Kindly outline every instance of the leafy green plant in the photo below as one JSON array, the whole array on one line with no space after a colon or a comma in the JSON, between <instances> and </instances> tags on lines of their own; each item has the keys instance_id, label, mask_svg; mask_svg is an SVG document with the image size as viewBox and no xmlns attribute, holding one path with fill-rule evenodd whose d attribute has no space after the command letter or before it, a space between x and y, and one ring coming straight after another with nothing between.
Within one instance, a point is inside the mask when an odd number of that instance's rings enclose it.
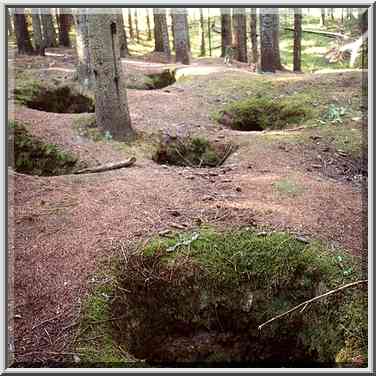
<instances>
[{"instance_id":1,"label":"leafy green plant","mask_svg":"<svg viewBox=\"0 0 376 376\"><path fill-rule=\"evenodd\" d=\"M324 119L331 122L332 123L343 123L343 120L342 120L346 113L346 108L337 106L334 104L330 104L327 111L324 116Z\"/></svg>"}]
</instances>

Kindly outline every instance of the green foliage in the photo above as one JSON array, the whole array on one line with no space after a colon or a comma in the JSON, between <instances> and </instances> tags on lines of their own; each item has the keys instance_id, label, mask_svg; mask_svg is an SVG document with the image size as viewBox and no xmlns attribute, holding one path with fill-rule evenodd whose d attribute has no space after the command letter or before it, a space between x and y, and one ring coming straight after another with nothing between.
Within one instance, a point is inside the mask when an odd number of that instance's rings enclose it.
<instances>
[{"instance_id":1,"label":"green foliage","mask_svg":"<svg viewBox=\"0 0 376 376\"><path fill-rule=\"evenodd\" d=\"M271 129L281 129L289 125L299 123L311 115L310 109L305 103L293 98L274 99L269 97L261 96L251 98L233 103L225 107L222 113L222 118L220 122L229 123L230 127L237 130L247 131Z\"/></svg>"},{"instance_id":2,"label":"green foliage","mask_svg":"<svg viewBox=\"0 0 376 376\"><path fill-rule=\"evenodd\" d=\"M289 178L285 178L287 179L282 179L273 183L273 186L277 192L284 194L294 197L302 193L304 189L294 181Z\"/></svg>"},{"instance_id":3,"label":"green foliage","mask_svg":"<svg viewBox=\"0 0 376 376\"><path fill-rule=\"evenodd\" d=\"M343 123L342 119L344 115L345 117L346 112L346 108L337 106L334 104L330 104L328 109L324 116L324 119L333 123Z\"/></svg>"}]
</instances>

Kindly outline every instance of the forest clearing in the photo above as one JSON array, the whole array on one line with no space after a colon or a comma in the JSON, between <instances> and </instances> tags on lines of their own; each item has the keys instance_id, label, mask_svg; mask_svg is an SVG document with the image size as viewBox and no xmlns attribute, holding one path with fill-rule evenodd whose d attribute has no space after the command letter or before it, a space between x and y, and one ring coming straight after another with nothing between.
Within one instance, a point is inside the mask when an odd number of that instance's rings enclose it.
<instances>
[{"instance_id":1,"label":"forest clearing","mask_svg":"<svg viewBox=\"0 0 376 376\"><path fill-rule=\"evenodd\" d=\"M13 367L368 367L367 269L367 9L346 8L286 9L243 8L177 9L115 8L101 12L86 8L8 8L8 146L9 348Z\"/></svg>"}]
</instances>

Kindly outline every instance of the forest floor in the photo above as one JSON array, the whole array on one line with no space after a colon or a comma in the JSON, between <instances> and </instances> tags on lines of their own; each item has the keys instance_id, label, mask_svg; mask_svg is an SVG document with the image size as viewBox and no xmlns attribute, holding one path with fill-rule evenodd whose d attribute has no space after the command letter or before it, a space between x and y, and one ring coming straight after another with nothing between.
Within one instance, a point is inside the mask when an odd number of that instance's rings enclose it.
<instances>
[{"instance_id":1,"label":"forest floor","mask_svg":"<svg viewBox=\"0 0 376 376\"><path fill-rule=\"evenodd\" d=\"M203 223L221 227L248 225L264 229L289 231L308 238L320 239L333 246L340 246L357 255L361 254L363 243L362 188L359 171L362 137L361 98L362 73L359 69L309 74L278 73L274 75L256 74L243 65L225 66L220 59L196 59L191 67L178 66L177 83L159 90L128 89L128 99L133 128L141 135L133 145L102 139L93 140L80 134L80 126L92 118L91 114L60 114L35 110L19 104L10 105L9 118L24 123L31 134L73 153L90 166L123 160L134 155L138 160L133 167L96 174L43 177L20 174L9 170L9 233L13 304L15 359L19 362L46 362L71 357L71 347L82 301L98 268L98 263L113 255L114 242L121 240L145 240L164 230L190 229ZM279 95L305 95L321 116L295 130L252 132L235 131L215 122L215 115L226 103L252 95L256 92ZM199 135L215 142L231 141L239 146L222 167L208 169L157 165L151 158L157 135L162 133L172 135ZM71 50L50 50L48 57L16 58L17 75L48 80L71 81L76 63ZM154 71L165 65L136 59L125 59L124 66L129 75ZM322 120L329 105L334 104L348 109L341 122L333 123Z\"/></svg>"}]
</instances>

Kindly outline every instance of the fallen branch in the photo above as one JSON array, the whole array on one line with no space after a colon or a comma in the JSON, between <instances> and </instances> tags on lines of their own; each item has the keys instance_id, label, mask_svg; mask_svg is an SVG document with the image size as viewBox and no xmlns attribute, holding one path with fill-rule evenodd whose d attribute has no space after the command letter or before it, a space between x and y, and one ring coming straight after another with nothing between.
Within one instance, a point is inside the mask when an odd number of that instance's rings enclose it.
<instances>
[{"instance_id":1,"label":"fallen branch","mask_svg":"<svg viewBox=\"0 0 376 376\"><path fill-rule=\"evenodd\" d=\"M103 172L111 170L118 169L131 166L132 165L136 162L136 159L137 158L133 157L125 161L103 165L98 166L96 167L83 169L75 172L75 174L81 174L96 173Z\"/></svg>"},{"instance_id":2,"label":"fallen branch","mask_svg":"<svg viewBox=\"0 0 376 376\"><path fill-rule=\"evenodd\" d=\"M260 330L266 325L293 312L303 307L301 311L299 312L303 312L304 310L309 304L314 302L322 298L333 294L348 288L351 287L361 284L368 283L368 280L362 280L354 282L345 285L333 290L327 292L321 295L315 297L309 300L305 301L289 310L288 311L274 317L265 322L258 326L259 331Z\"/></svg>"},{"instance_id":3,"label":"fallen branch","mask_svg":"<svg viewBox=\"0 0 376 376\"><path fill-rule=\"evenodd\" d=\"M310 33L324 36L325 37L342 39L343 40L349 40L350 38L346 35L338 33L332 32L323 31L317 30L302 30L302 32ZM284 27L285 30L290 31L294 31L294 28Z\"/></svg>"}]
</instances>

